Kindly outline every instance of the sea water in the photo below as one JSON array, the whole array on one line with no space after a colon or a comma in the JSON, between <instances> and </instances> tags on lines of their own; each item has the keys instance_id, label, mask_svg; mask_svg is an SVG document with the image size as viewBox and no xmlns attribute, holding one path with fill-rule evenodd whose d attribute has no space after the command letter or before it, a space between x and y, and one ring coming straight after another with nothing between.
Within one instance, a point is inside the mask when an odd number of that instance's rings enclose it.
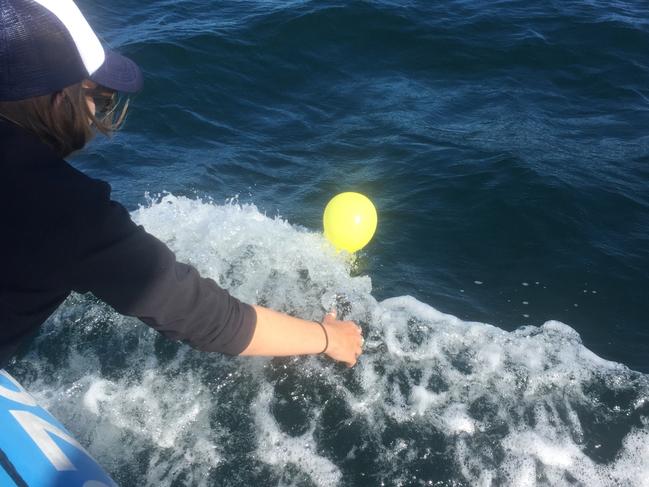
<instances>
[{"instance_id":1,"label":"sea water","mask_svg":"<svg viewBox=\"0 0 649 487\"><path fill-rule=\"evenodd\" d=\"M241 299L317 320L344 295L346 318L359 322L367 338L365 352L355 369L346 369L320 357L279 359L226 357L194 351L184 345L169 342L134 319L122 317L92 297L74 295L48 323L29 354L13 368L42 405L55 414L123 485L568 485L649 485L649 378L620 364L602 359L584 347L577 331L557 320L508 332L485 323L461 321L407 295L376 301L369 276L355 275L354 260L333 250L320 234L261 214L256 207L232 202L224 204L166 195L133 213L134 219L171 246L180 259L190 263Z\"/></svg>"},{"instance_id":2,"label":"sea water","mask_svg":"<svg viewBox=\"0 0 649 487\"><path fill-rule=\"evenodd\" d=\"M121 485L434 486L649 486L649 334L649 275L649 8L644 1L293 1L115 1L99 3L83 0L79 4L104 40L140 63L146 76L145 90L132 101L126 128L110 140L98 139L71 162L90 175L112 183L113 197L127 206L136 221L236 297L310 319L319 319L334 305L363 327L367 345L357 366L349 370L324 358L231 358L198 352L160 337L137 320L120 316L90 295L70 297L8 371L64 423ZM334 252L321 235L321 215L328 198L348 189L366 193L377 205L380 223L374 241L354 258Z\"/></svg>"}]
</instances>

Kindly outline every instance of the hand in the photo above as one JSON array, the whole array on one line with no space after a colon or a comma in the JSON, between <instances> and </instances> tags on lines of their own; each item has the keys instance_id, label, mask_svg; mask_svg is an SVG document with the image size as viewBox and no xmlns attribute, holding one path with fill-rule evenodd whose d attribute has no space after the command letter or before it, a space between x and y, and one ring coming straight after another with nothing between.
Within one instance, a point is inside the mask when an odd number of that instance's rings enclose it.
<instances>
[{"instance_id":1,"label":"hand","mask_svg":"<svg viewBox=\"0 0 649 487\"><path fill-rule=\"evenodd\" d=\"M361 328L352 321L338 321L336 318L336 312L332 311L326 314L322 322L327 332L329 343L325 354L334 360L343 362L349 367L354 366L362 352L362 346L364 341Z\"/></svg>"}]
</instances>

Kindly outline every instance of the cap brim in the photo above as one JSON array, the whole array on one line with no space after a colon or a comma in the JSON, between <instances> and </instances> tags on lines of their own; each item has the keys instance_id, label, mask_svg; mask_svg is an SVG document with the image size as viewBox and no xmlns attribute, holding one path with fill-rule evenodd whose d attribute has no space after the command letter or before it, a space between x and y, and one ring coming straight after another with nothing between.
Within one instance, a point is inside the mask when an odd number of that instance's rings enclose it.
<instances>
[{"instance_id":1,"label":"cap brim","mask_svg":"<svg viewBox=\"0 0 649 487\"><path fill-rule=\"evenodd\" d=\"M143 76L141 71L137 64L128 58L110 50L105 50L105 60L101 67L94 73L90 77L91 80L101 85L116 91L127 93L135 93L141 90L143 83Z\"/></svg>"}]
</instances>

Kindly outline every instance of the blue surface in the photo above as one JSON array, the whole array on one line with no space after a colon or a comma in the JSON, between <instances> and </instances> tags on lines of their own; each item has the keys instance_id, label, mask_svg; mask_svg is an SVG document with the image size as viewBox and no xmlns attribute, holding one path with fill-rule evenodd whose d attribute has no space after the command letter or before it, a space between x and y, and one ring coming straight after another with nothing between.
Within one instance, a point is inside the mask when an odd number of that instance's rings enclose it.
<instances>
[{"instance_id":1,"label":"blue surface","mask_svg":"<svg viewBox=\"0 0 649 487\"><path fill-rule=\"evenodd\" d=\"M83 487L86 482L91 481L98 482L92 487L100 487L99 481L107 487L115 485L97 464L85 451L50 433L45 433L52 439L62 455L73 465L72 469L59 470L44 454L36 439L30 435L16 419L15 413L28 413L59 429L68 435L72 436L61 423L45 410L34 403L33 398L26 401L19 401L8 399L2 390L27 394L24 390L11 382L6 375L0 375L0 432L0 447L20 476L31 487ZM0 469L0 486L15 485Z\"/></svg>"},{"instance_id":2,"label":"blue surface","mask_svg":"<svg viewBox=\"0 0 649 487\"><path fill-rule=\"evenodd\" d=\"M15 483L14 482L2 468L0 468L0 486L7 487L15 487Z\"/></svg>"}]
</instances>

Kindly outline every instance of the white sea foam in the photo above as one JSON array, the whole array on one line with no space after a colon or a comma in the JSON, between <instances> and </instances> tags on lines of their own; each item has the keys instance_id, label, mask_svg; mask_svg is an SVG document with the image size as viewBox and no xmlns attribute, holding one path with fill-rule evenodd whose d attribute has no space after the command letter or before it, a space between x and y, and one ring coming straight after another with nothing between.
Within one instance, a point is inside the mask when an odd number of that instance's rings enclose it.
<instances>
[{"instance_id":1,"label":"white sea foam","mask_svg":"<svg viewBox=\"0 0 649 487\"><path fill-rule=\"evenodd\" d=\"M525 485L649 486L649 385L646 377L590 353L570 326L554 321L509 332L487 324L463 321L405 295L378 302L372 297L369 277L350 277L353 262L333 252L320 235L261 214L254 206L232 203L221 205L168 195L135 213L133 218L172 247L180 260L190 262L242 300L260 303L308 318L319 319L341 293L350 301L348 316L365 326L367 349L358 366L349 372L322 359L308 358L274 361L267 359L232 359L192 351L184 345L171 344L135 320L119 316L91 298L73 296L48 324L28 358L12 369L28 389L76 434L82 443L124 484L167 486L176 484L197 485L301 485L307 480L316 485ZM49 355L50 348L62 350L63 358Z\"/></svg>"},{"instance_id":2,"label":"white sea foam","mask_svg":"<svg viewBox=\"0 0 649 487\"><path fill-rule=\"evenodd\" d=\"M265 384L261 389L252 407L257 428L258 447L257 451L261 460L273 466L285 467L291 464L297 465L310 476L311 480L321 486L337 485L341 478L341 471L328 459L317 454L317 444L313 436L315 424L304 434L297 437L293 437L281 431L270 410L273 391L269 384Z\"/></svg>"}]
</instances>

